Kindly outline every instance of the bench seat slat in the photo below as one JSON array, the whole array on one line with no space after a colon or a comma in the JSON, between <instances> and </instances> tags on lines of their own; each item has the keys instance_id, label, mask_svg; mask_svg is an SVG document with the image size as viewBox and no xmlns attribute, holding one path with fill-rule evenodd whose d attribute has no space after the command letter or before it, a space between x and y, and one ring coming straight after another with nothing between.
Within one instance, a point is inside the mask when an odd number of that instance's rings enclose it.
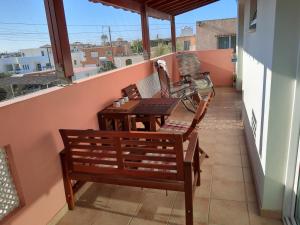
<instances>
[{"instance_id":1,"label":"bench seat slat","mask_svg":"<svg viewBox=\"0 0 300 225\"><path fill-rule=\"evenodd\" d=\"M165 156L159 155L160 156L145 155L129 154L123 154L123 158L125 159L136 160L144 160L155 161L159 161L163 163L164 162L176 162L176 158L174 157Z\"/></svg>"}]
</instances>

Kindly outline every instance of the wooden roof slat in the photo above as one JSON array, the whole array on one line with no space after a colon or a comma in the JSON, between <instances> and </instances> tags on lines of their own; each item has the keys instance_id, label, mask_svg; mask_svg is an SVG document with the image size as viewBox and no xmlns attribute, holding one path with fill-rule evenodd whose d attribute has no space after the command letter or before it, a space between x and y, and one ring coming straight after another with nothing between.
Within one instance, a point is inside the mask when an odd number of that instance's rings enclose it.
<instances>
[{"instance_id":1,"label":"wooden roof slat","mask_svg":"<svg viewBox=\"0 0 300 225\"><path fill-rule=\"evenodd\" d=\"M100 3L109 5L114 7L126 9L131 11L138 12L138 14L141 10L141 3L138 2L133 0L88 0L91 2L96 3Z\"/></svg>"},{"instance_id":2,"label":"wooden roof slat","mask_svg":"<svg viewBox=\"0 0 300 225\"><path fill-rule=\"evenodd\" d=\"M147 14L152 17L160 19L170 20L171 16L175 16L195 9L220 0L88 0L91 2L97 3L101 3L105 5L109 5L118 8L122 8L134 12L140 13L142 7L147 7Z\"/></svg>"},{"instance_id":3,"label":"wooden roof slat","mask_svg":"<svg viewBox=\"0 0 300 225\"><path fill-rule=\"evenodd\" d=\"M154 1L145 3L150 7L157 8L159 6L161 6L165 4L174 2L174 0L161 0L157 1L158 0Z\"/></svg>"},{"instance_id":4,"label":"wooden roof slat","mask_svg":"<svg viewBox=\"0 0 300 225\"><path fill-rule=\"evenodd\" d=\"M195 4L197 3L193 2L189 1L191 0L176 0L172 2L168 2L167 4L160 5L162 6L156 7L159 9L157 10L166 11L170 11L177 8L181 7L181 8L186 5ZM203 2L203 0L200 0L200 2ZM198 1L199 3L199 0Z\"/></svg>"},{"instance_id":5,"label":"wooden roof slat","mask_svg":"<svg viewBox=\"0 0 300 225\"><path fill-rule=\"evenodd\" d=\"M191 7L186 7L181 10L177 10L179 9L173 11L167 12L173 15L179 15L187 12L198 8L201 7L205 6L214 2L218 1L220 0L206 0L206 1L199 3L195 5L189 6Z\"/></svg>"}]
</instances>

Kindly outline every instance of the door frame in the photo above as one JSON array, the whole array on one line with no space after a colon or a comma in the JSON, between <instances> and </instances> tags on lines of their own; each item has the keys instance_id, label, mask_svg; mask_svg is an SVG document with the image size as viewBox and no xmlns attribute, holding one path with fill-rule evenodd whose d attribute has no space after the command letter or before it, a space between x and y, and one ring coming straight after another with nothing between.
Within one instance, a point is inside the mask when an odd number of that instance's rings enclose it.
<instances>
[{"instance_id":1,"label":"door frame","mask_svg":"<svg viewBox=\"0 0 300 225\"><path fill-rule=\"evenodd\" d=\"M297 65L297 69L295 83L294 104L293 113L291 134L289 150L288 159L288 164L286 172L286 177L284 197L283 208L283 220L286 225L297 225L294 217L296 198L296 194L298 186L298 179L300 179L300 119L300 39L299 41L298 48Z\"/></svg>"}]
</instances>

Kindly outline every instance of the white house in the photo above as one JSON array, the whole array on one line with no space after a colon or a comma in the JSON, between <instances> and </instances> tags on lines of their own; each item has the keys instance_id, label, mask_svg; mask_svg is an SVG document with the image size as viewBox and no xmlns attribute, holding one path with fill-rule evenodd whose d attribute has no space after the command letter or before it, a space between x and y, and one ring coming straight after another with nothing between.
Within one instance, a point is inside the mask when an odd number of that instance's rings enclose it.
<instances>
[{"instance_id":1,"label":"white house","mask_svg":"<svg viewBox=\"0 0 300 225\"><path fill-rule=\"evenodd\" d=\"M20 49L20 57L11 56L4 58L0 58L0 73L7 73L5 72L14 73L28 73L45 70L54 69L54 61L52 49L50 45L46 45L40 48ZM78 67L82 67L82 62L85 61L85 57L84 52L77 48L72 47L71 52L73 66L74 68Z\"/></svg>"},{"instance_id":2,"label":"white house","mask_svg":"<svg viewBox=\"0 0 300 225\"><path fill-rule=\"evenodd\" d=\"M300 53L300 1L290 0L238 0L238 47L237 88L243 90L243 101L244 105L243 116L250 159L255 180L256 189L260 210L262 215L277 217L283 216L286 224L300 224L300 203L299 198L300 188L298 184L299 176L299 144L300 138L299 134L300 128L300 63L299 59Z\"/></svg>"}]
</instances>

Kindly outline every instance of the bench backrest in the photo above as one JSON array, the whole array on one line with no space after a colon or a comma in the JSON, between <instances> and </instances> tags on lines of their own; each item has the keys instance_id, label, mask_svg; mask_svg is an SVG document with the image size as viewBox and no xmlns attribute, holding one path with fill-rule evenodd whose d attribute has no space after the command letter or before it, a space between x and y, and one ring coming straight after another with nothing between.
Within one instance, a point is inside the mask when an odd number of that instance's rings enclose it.
<instances>
[{"instance_id":1,"label":"bench backrest","mask_svg":"<svg viewBox=\"0 0 300 225\"><path fill-rule=\"evenodd\" d=\"M61 135L65 146L66 159L70 173L83 173L137 178L150 179L160 179L183 180L183 142L182 135L147 132L116 132L87 130L60 130Z\"/></svg>"},{"instance_id":2,"label":"bench backrest","mask_svg":"<svg viewBox=\"0 0 300 225\"><path fill-rule=\"evenodd\" d=\"M129 96L127 97L131 100L136 99L141 99L142 97L140 93L136 84L132 84L128 86L123 89L122 88L122 92L124 96Z\"/></svg>"}]
</instances>

